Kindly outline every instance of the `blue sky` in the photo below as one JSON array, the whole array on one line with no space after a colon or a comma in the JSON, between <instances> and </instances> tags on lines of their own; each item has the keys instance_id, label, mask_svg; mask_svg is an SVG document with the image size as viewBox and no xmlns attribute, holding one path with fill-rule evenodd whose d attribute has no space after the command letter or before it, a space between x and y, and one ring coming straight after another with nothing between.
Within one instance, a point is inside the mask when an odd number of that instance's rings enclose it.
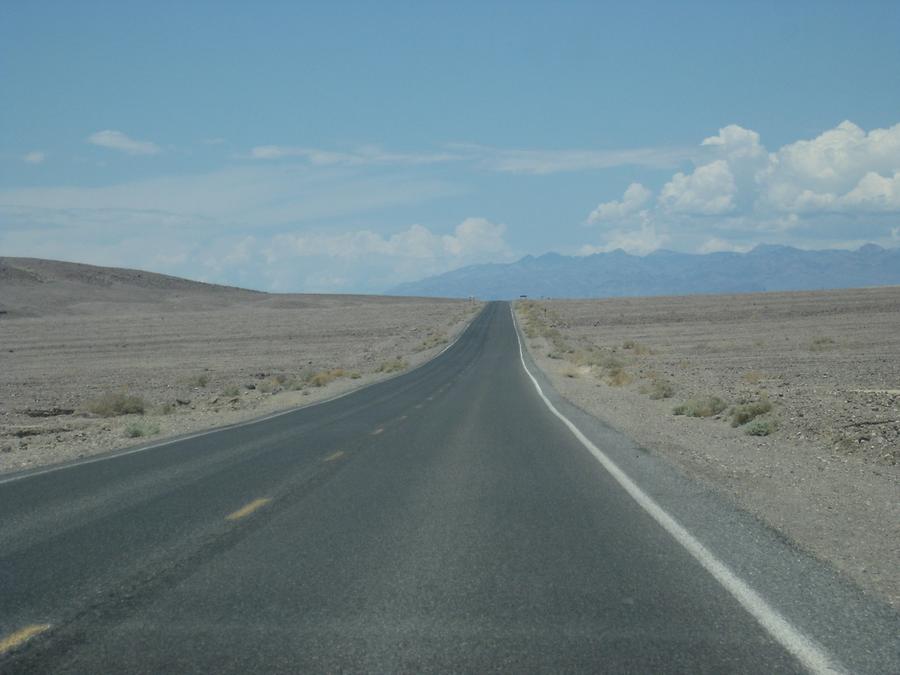
<instances>
[{"instance_id":1,"label":"blue sky","mask_svg":"<svg viewBox=\"0 0 900 675\"><path fill-rule=\"evenodd\" d=\"M743 250L761 241L816 248L900 243L900 2L411 3L107 3L4 2L0 16L0 255L28 255L134 267L273 290L378 292L396 283L476 262L509 260L552 250L579 255L618 247L641 254L660 247L686 251Z\"/></svg>"}]
</instances>

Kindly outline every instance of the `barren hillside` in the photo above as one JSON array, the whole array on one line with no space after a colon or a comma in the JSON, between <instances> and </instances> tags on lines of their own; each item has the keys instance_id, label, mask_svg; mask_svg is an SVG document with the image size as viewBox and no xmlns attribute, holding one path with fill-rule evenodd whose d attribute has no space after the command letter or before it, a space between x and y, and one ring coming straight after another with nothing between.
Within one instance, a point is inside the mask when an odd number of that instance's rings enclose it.
<instances>
[{"instance_id":1,"label":"barren hillside","mask_svg":"<svg viewBox=\"0 0 900 675\"><path fill-rule=\"evenodd\" d=\"M270 294L202 283L146 272L31 259L1 258L0 267L0 373L0 472L33 467L241 420L325 398L386 377L419 364L443 349L472 318L481 305L457 300L340 295Z\"/></svg>"}]
</instances>

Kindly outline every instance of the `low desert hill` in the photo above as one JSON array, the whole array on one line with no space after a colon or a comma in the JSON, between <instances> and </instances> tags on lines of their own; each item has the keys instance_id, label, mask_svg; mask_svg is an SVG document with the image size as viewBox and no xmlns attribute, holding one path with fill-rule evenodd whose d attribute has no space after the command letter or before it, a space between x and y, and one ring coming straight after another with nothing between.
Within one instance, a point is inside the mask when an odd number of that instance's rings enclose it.
<instances>
[{"instance_id":1,"label":"low desert hill","mask_svg":"<svg viewBox=\"0 0 900 675\"><path fill-rule=\"evenodd\" d=\"M78 315L100 312L113 308L117 311L139 311L154 308L166 311L219 309L239 304L285 308L321 307L337 304L396 302L396 298L372 296L297 294L273 294L233 287L200 282L162 274L132 269L104 267L68 262L30 258L0 257L0 317L7 318L46 316L60 314Z\"/></svg>"}]
</instances>

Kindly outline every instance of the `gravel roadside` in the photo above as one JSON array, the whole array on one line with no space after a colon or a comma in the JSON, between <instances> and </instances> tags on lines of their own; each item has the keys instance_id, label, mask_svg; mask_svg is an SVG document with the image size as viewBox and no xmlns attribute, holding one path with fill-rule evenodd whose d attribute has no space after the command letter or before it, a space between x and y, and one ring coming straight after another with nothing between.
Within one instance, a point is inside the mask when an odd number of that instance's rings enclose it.
<instances>
[{"instance_id":1,"label":"gravel roadside","mask_svg":"<svg viewBox=\"0 0 900 675\"><path fill-rule=\"evenodd\" d=\"M900 287L827 292L565 301L518 302L516 307L531 355L564 397L674 464L679 470L712 486L810 552L829 562L864 589L900 607L900 328Z\"/></svg>"}]
</instances>

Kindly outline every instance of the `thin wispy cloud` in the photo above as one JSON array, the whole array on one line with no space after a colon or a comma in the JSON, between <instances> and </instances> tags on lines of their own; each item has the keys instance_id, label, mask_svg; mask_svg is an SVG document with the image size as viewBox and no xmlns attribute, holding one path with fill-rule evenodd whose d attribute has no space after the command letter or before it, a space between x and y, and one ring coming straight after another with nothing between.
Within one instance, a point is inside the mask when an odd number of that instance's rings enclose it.
<instances>
[{"instance_id":1,"label":"thin wispy cloud","mask_svg":"<svg viewBox=\"0 0 900 675\"><path fill-rule=\"evenodd\" d=\"M296 146L274 145L253 146L249 154L250 158L260 160L275 160L287 158L301 158L316 166L355 166L378 165L417 165L441 163L463 159L458 155L447 153L400 153L387 151L378 146L363 146L350 151L337 151Z\"/></svg>"},{"instance_id":2,"label":"thin wispy cloud","mask_svg":"<svg viewBox=\"0 0 900 675\"><path fill-rule=\"evenodd\" d=\"M123 232L134 217L137 228L146 226L148 214L155 214L165 222L206 224L215 223L217 227L254 229L304 223L318 220L365 213L385 207L415 204L459 193L459 187L449 182L425 177L396 175L369 176L338 169L321 169L292 165L246 165L204 173L150 178L104 186L64 186L12 188L0 189L0 217L12 225L26 218L33 228L43 222L50 226L89 227L92 221L108 222L109 218L119 218Z\"/></svg>"},{"instance_id":3,"label":"thin wispy cloud","mask_svg":"<svg viewBox=\"0 0 900 675\"><path fill-rule=\"evenodd\" d=\"M35 165L40 164L44 162L46 158L46 153L39 151L31 151L22 156L22 159L25 163Z\"/></svg>"},{"instance_id":4,"label":"thin wispy cloud","mask_svg":"<svg viewBox=\"0 0 900 675\"><path fill-rule=\"evenodd\" d=\"M674 168L697 157L698 153L695 148L665 147L656 147L625 149L505 149L473 144L452 144L449 148L466 154L483 168L492 171L521 174L545 175L558 173L596 170L627 166L635 166L659 169Z\"/></svg>"},{"instance_id":5,"label":"thin wispy cloud","mask_svg":"<svg viewBox=\"0 0 900 675\"><path fill-rule=\"evenodd\" d=\"M104 130L93 133L89 136L87 141L94 145L132 155L154 155L161 152L161 147L150 141L132 139L123 132L114 130Z\"/></svg>"}]
</instances>

